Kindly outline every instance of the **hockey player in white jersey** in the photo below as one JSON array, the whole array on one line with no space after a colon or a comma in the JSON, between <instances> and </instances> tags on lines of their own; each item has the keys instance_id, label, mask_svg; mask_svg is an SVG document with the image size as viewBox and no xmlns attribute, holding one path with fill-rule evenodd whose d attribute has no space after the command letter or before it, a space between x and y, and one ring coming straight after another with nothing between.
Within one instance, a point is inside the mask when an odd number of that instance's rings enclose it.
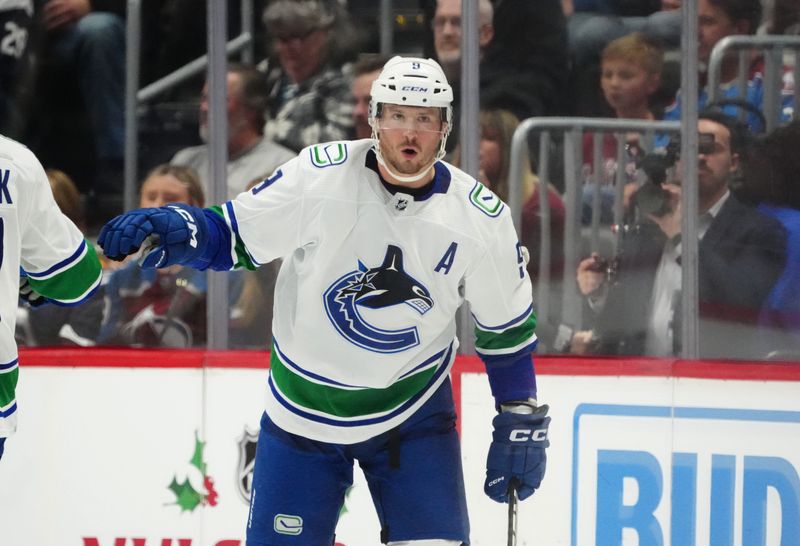
<instances>
[{"instance_id":1,"label":"hockey player in white jersey","mask_svg":"<svg viewBox=\"0 0 800 546\"><path fill-rule=\"evenodd\" d=\"M372 88L372 139L325 143L307 148L253 189L222 205L203 210L182 205L132 211L110 221L98 238L107 256L120 260L148 242L142 267L164 267L178 263L221 270L256 266L283 257L276 291L270 371L256 459L247 536L247 546L330 546L355 459L364 470L381 524L383 544L424 546L469 544L469 528L449 372L457 350L455 311L466 299L476 321L476 349L484 361L498 412L487 462L486 494L503 503L513 481L522 500L533 493L544 475L548 425L547 406L537 404L532 355L536 342L531 285L507 206L481 183L441 160L451 124L452 91L439 65L432 60L396 57L388 61Z\"/></svg>"},{"instance_id":2,"label":"hockey player in white jersey","mask_svg":"<svg viewBox=\"0 0 800 546\"><path fill-rule=\"evenodd\" d=\"M101 283L101 267L93 246L85 241L80 231L59 209L55 201L43 167L31 151L17 142L0 136L0 290L3 294L0 298L0 458L3 453L6 438L16 430L17 418L17 406L15 392L18 376L18 354L14 336L18 296L31 301L49 300L57 304L74 305L86 300Z\"/></svg>"}]
</instances>

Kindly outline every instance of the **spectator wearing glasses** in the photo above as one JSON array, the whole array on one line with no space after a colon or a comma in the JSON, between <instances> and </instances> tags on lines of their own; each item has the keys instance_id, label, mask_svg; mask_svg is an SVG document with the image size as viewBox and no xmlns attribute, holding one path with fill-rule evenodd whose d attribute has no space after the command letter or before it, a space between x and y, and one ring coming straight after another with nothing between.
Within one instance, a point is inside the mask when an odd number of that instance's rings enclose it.
<instances>
[{"instance_id":1,"label":"spectator wearing glasses","mask_svg":"<svg viewBox=\"0 0 800 546\"><path fill-rule=\"evenodd\" d=\"M507 110L520 120L533 116L556 115L562 110L561 97L565 83L566 49L566 23L558 0L505 0L495 5L487 0L479 0L479 30L477 38L480 48L480 74L479 87L481 108ZM437 0L432 20L433 41L436 56L446 73L454 92L454 119L453 136L458 137L460 113L461 16L462 0ZM458 139L452 137L448 142L450 151L455 148Z\"/></svg>"},{"instance_id":2,"label":"spectator wearing glasses","mask_svg":"<svg viewBox=\"0 0 800 546\"><path fill-rule=\"evenodd\" d=\"M336 2L320 0L273 0L264 11L263 20L272 41L272 52L277 62L270 59L267 63L267 75L270 91L266 132L267 137L296 152L306 146L321 142L349 138L353 129L351 91L347 64L354 56L357 37L346 11Z\"/></svg>"},{"instance_id":3,"label":"spectator wearing glasses","mask_svg":"<svg viewBox=\"0 0 800 546\"><path fill-rule=\"evenodd\" d=\"M438 0L432 23L435 50L438 60L450 82L459 82L461 72L461 0ZM494 28L492 22L494 11L492 4L489 0L478 0L479 14L479 26L478 41L481 58L483 58L487 47L494 36Z\"/></svg>"},{"instance_id":4,"label":"spectator wearing glasses","mask_svg":"<svg viewBox=\"0 0 800 546\"><path fill-rule=\"evenodd\" d=\"M763 357L768 349L761 342L762 333L757 324L758 314L782 272L786 261L786 232L778 221L741 202L730 190L730 182L740 168L740 162L746 150L747 131L743 124L715 109L702 112L698 124L701 140L698 158L698 236L699 351L702 358L734 357L739 358ZM604 268L582 261L578 268L578 285L585 296L595 298L596 319L593 330L574 333L571 346L572 352L664 356L680 354L681 344L681 184L674 182L661 185L661 207L646 206L641 188L634 199L641 218L624 239L611 283Z\"/></svg>"}]
</instances>

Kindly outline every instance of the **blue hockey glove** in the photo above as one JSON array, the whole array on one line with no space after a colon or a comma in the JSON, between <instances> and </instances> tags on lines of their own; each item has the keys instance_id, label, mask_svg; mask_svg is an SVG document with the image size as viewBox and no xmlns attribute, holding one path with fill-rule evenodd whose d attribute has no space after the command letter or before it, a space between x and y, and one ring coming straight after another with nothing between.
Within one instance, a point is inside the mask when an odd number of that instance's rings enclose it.
<instances>
[{"instance_id":1,"label":"blue hockey glove","mask_svg":"<svg viewBox=\"0 0 800 546\"><path fill-rule=\"evenodd\" d=\"M521 501L530 496L539 487L545 472L546 462L545 448L549 447L548 432L550 418L546 416L548 409L547 405L534 408L528 405L521 405L508 407L504 405L502 412L493 419L494 433L487 459L487 469L484 489L486 494L495 501L503 503L508 502L508 489L513 480L517 485L518 496ZM523 410L527 413L517 413Z\"/></svg>"},{"instance_id":2,"label":"blue hockey glove","mask_svg":"<svg viewBox=\"0 0 800 546\"><path fill-rule=\"evenodd\" d=\"M146 208L133 210L116 217L103 227L98 238L98 243L103 249L105 255L111 259L121 261L144 245L142 256L139 262L142 268L146 269L167 267L173 265L186 263L201 255L207 241L207 221L202 209L184 204L177 203L157 208Z\"/></svg>"},{"instance_id":3,"label":"blue hockey glove","mask_svg":"<svg viewBox=\"0 0 800 546\"><path fill-rule=\"evenodd\" d=\"M0 459L2 459L2 456L4 451L4 447L5 437L0 437Z\"/></svg>"}]
</instances>

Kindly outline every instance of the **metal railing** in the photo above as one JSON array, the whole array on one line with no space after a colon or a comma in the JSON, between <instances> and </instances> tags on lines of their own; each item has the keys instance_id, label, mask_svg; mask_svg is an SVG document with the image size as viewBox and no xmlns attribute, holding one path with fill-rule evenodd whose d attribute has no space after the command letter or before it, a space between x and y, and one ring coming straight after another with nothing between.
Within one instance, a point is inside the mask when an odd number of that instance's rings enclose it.
<instances>
[{"instance_id":1,"label":"metal railing","mask_svg":"<svg viewBox=\"0 0 800 546\"><path fill-rule=\"evenodd\" d=\"M203 73L209 65L208 55L201 56L163 77L140 89L140 68L142 25L142 0L127 0L126 56L125 123L124 204L126 211L136 206L136 187L138 179L138 148L139 144L138 129L138 117L139 107L197 75ZM226 50L228 55L240 53L242 62L248 63L253 61L253 0L241 0L240 6L242 26L240 34L226 43ZM214 6L212 0L209 5L210 14Z\"/></svg>"},{"instance_id":2,"label":"metal railing","mask_svg":"<svg viewBox=\"0 0 800 546\"><path fill-rule=\"evenodd\" d=\"M784 72L783 66L784 54L787 50L794 52L793 75L795 90L793 100L793 106L796 117L800 100L796 91L797 83L800 79L800 36L789 36L769 35L757 36L743 35L741 36L728 36L722 39L714 46L709 59L708 80L709 103L720 99L721 74L724 59L732 50L738 54L738 66L736 83L740 99L744 100L747 92L747 81L752 59L752 52L756 50L763 53L764 63L763 81L764 85L764 95L762 109L766 122L766 131L769 132L781 122L781 94Z\"/></svg>"},{"instance_id":3,"label":"metal railing","mask_svg":"<svg viewBox=\"0 0 800 546\"><path fill-rule=\"evenodd\" d=\"M226 149L215 149L224 146L226 128L219 125L225 123L224 80L226 57L240 53L242 63L250 64L254 61L253 0L240 0L241 32L235 37L226 41L224 23L227 19L227 11L219 0L207 0L209 54L201 56L152 83L140 89L140 74L142 23L142 0L127 0L125 114L125 149L123 197L126 211L134 208L137 202L136 191L138 180L139 149L138 118L140 107L199 74L209 71L209 77L216 87L210 90L209 102L213 145L210 166L213 174L210 178L210 202L224 201ZM228 301L227 280L224 276L210 274L208 300L208 347L214 349L228 349ZM381 0L380 11L381 53L391 53L394 32L391 0ZM477 14L477 5L473 8Z\"/></svg>"}]
</instances>

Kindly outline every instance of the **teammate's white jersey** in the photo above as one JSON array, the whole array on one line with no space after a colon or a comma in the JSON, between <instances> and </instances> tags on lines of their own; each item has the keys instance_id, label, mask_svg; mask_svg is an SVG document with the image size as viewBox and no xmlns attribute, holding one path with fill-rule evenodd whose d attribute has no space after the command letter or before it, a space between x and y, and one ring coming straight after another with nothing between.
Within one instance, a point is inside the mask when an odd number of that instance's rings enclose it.
<instances>
[{"instance_id":1,"label":"teammate's white jersey","mask_svg":"<svg viewBox=\"0 0 800 546\"><path fill-rule=\"evenodd\" d=\"M531 286L508 209L493 193L465 173L439 161L432 191L419 198L386 190L373 166L372 139L359 141L326 143L307 148L259 185L219 208L235 237L232 243L234 264L249 266L284 258L275 289L274 338L266 411L274 422L287 431L325 442L350 443L362 441L396 426L422 405L445 379L456 353L456 310L466 298L478 325L476 347L482 355L513 354L532 347L535 341Z\"/></svg>"},{"instance_id":2,"label":"teammate's white jersey","mask_svg":"<svg viewBox=\"0 0 800 546\"><path fill-rule=\"evenodd\" d=\"M14 431L16 426L16 403L14 393L18 375L17 350L14 336L20 280L20 275L27 275L34 290L52 300L65 304L76 304L87 298L99 284L101 277L100 264L92 245L87 244L78 228L59 210L54 200L45 172L33 153L21 144L0 135L0 437L6 437Z\"/></svg>"}]
</instances>

